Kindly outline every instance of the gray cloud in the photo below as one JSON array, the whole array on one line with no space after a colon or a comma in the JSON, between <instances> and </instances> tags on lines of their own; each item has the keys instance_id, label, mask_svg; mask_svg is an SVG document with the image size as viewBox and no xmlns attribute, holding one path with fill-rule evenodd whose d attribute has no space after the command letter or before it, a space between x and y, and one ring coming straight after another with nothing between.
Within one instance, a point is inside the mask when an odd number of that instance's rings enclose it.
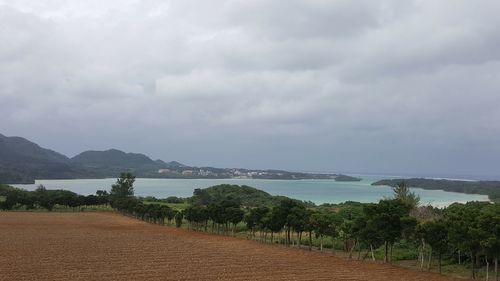
<instances>
[{"instance_id":1,"label":"gray cloud","mask_svg":"<svg viewBox=\"0 0 500 281\"><path fill-rule=\"evenodd\" d=\"M327 171L500 176L495 165L500 152L500 51L499 18L496 14L500 5L495 1L320 1L140 1L0 1L0 128L3 134L24 136L70 156L87 149L102 149L114 147L128 151L143 152L153 157L201 165L277 168Z\"/></svg>"}]
</instances>

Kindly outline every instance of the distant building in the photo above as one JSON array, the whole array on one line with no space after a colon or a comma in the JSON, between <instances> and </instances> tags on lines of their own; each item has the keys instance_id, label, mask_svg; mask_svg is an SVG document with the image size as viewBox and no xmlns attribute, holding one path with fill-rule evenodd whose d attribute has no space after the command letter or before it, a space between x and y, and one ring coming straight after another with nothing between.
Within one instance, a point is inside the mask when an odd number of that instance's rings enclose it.
<instances>
[{"instance_id":1,"label":"distant building","mask_svg":"<svg viewBox=\"0 0 500 281\"><path fill-rule=\"evenodd\" d=\"M184 170L183 172L182 170L182 175L191 175L195 172L194 171L190 170Z\"/></svg>"},{"instance_id":2,"label":"distant building","mask_svg":"<svg viewBox=\"0 0 500 281\"><path fill-rule=\"evenodd\" d=\"M198 173L200 176L208 176L212 173L211 172L206 170L200 169Z\"/></svg>"},{"instance_id":3,"label":"distant building","mask_svg":"<svg viewBox=\"0 0 500 281\"><path fill-rule=\"evenodd\" d=\"M160 169L159 168L158 173L168 173L172 171L169 169Z\"/></svg>"}]
</instances>

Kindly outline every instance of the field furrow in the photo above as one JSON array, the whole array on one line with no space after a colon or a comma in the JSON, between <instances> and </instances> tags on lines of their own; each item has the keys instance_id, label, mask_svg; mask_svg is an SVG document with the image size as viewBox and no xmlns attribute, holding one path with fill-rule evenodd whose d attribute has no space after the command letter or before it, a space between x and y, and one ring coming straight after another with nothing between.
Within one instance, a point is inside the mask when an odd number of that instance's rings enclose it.
<instances>
[{"instance_id":1,"label":"field furrow","mask_svg":"<svg viewBox=\"0 0 500 281\"><path fill-rule=\"evenodd\" d=\"M418 272L379 263L351 261L325 253L313 252L275 245L262 244L257 242L148 224L128 217L110 213L54 213L0 212L0 280L177 280L372 280L376 281L399 280L453 280L436 274Z\"/></svg>"}]
</instances>

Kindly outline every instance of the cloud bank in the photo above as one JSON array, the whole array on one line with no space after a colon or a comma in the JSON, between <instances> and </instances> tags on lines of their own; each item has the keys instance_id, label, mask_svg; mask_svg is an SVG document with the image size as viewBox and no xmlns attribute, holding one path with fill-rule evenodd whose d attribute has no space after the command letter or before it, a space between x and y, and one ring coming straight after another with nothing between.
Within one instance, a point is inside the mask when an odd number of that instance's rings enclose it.
<instances>
[{"instance_id":1,"label":"cloud bank","mask_svg":"<svg viewBox=\"0 0 500 281\"><path fill-rule=\"evenodd\" d=\"M62 1L58 0L14 1L0 0L0 130L7 135L20 135L71 156L83 150L115 147L128 151L143 152L155 158L183 161L189 164L231 167L278 168L297 170L442 175L469 175L500 176L497 163L500 152L500 24L499 1L321 1L166 1L162 0L132 1Z\"/></svg>"}]
</instances>

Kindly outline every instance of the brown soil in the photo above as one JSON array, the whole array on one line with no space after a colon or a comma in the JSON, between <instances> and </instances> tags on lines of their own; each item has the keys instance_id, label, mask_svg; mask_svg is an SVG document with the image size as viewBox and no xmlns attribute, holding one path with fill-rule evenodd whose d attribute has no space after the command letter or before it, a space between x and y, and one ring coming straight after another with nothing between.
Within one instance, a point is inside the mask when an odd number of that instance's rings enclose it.
<instances>
[{"instance_id":1,"label":"brown soil","mask_svg":"<svg viewBox=\"0 0 500 281\"><path fill-rule=\"evenodd\" d=\"M269 245L251 241L148 224L128 217L110 213L52 213L0 212L0 280L384 280L454 280L434 273L425 273L379 263L352 261L329 254L289 248L278 245Z\"/></svg>"}]
</instances>

